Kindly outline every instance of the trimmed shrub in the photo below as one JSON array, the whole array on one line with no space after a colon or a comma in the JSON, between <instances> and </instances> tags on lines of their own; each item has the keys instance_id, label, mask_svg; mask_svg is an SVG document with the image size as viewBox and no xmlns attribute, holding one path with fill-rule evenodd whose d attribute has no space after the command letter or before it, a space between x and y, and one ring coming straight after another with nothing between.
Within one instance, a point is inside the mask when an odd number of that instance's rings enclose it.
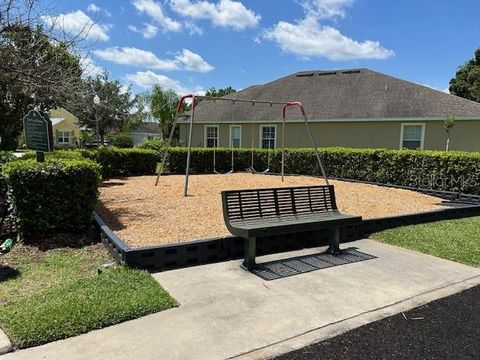
<instances>
[{"instance_id":1,"label":"trimmed shrub","mask_svg":"<svg viewBox=\"0 0 480 360\"><path fill-rule=\"evenodd\" d=\"M43 233L50 230L81 231L91 224L91 214L97 201L100 166L94 162L86 159L49 159L43 163L39 163L31 159L20 161L13 161L6 164L2 171L8 187L8 199L13 211L13 216L21 233L25 235Z\"/></svg>"},{"instance_id":2,"label":"trimmed shrub","mask_svg":"<svg viewBox=\"0 0 480 360\"><path fill-rule=\"evenodd\" d=\"M135 148L129 149L124 149L113 147L103 147L95 150L80 150L81 156L95 161L102 166L102 177L107 178L119 176L123 176L146 175L155 173L157 163L162 159L158 152L151 150Z\"/></svg>"},{"instance_id":3,"label":"trimmed shrub","mask_svg":"<svg viewBox=\"0 0 480 360\"><path fill-rule=\"evenodd\" d=\"M119 148L133 148L134 144L132 139L130 135L125 133L119 133L110 137L112 145Z\"/></svg>"},{"instance_id":4,"label":"trimmed shrub","mask_svg":"<svg viewBox=\"0 0 480 360\"><path fill-rule=\"evenodd\" d=\"M2 169L5 164L15 158L12 152L4 151L0 151L0 238L8 234L12 231L10 221L7 220L9 213L7 198L7 184L5 179L2 175Z\"/></svg>"},{"instance_id":5,"label":"trimmed shrub","mask_svg":"<svg viewBox=\"0 0 480 360\"><path fill-rule=\"evenodd\" d=\"M154 139L148 139L138 146L138 148L153 150L160 152L164 152L163 151L166 145L166 141L162 139L158 138Z\"/></svg>"},{"instance_id":6,"label":"trimmed shrub","mask_svg":"<svg viewBox=\"0 0 480 360\"><path fill-rule=\"evenodd\" d=\"M480 194L480 153L408 150L363 149L337 148L323 148L319 151L329 177L366 181L420 188L461 192L471 194ZM294 148L285 150L285 173L320 176L321 174L313 149ZM191 171L198 174L213 172L213 148L192 148ZM169 153L168 170L172 173L180 174L185 172L187 153L187 148L172 148ZM250 167L251 159L251 151L247 149L235 149L234 154L234 170L242 171ZM231 149L223 148L215 149L217 171L225 172L231 169ZM268 150L254 150L254 166L258 172L267 168ZM281 169L281 150L270 151L270 171L278 174Z\"/></svg>"}]
</instances>

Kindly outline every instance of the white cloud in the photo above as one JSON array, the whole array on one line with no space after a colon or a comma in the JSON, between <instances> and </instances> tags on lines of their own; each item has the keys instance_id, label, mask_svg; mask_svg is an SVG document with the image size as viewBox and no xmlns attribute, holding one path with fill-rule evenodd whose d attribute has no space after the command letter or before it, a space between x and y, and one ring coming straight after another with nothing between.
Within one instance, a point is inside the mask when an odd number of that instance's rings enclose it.
<instances>
[{"instance_id":1,"label":"white cloud","mask_svg":"<svg viewBox=\"0 0 480 360\"><path fill-rule=\"evenodd\" d=\"M419 85L427 87L432 89L435 90L449 94L450 94L449 87L448 85L445 89L444 87L443 89L429 84L423 83L418 83Z\"/></svg>"},{"instance_id":2,"label":"white cloud","mask_svg":"<svg viewBox=\"0 0 480 360\"><path fill-rule=\"evenodd\" d=\"M306 13L315 14L319 18L327 19L337 17L345 17L346 13L345 8L353 4L354 0L305 0L301 3Z\"/></svg>"},{"instance_id":3,"label":"white cloud","mask_svg":"<svg viewBox=\"0 0 480 360\"><path fill-rule=\"evenodd\" d=\"M102 9L95 4L94 3L90 3L87 8L87 11L94 12L100 12L101 10Z\"/></svg>"},{"instance_id":4,"label":"white cloud","mask_svg":"<svg viewBox=\"0 0 480 360\"><path fill-rule=\"evenodd\" d=\"M297 55L304 58L321 57L334 61L340 61L364 59L386 59L395 55L394 51L385 48L377 41L368 40L360 41L355 40L343 34L339 30L332 26L322 24L321 21L326 21L327 19L342 18L346 16L346 8L352 5L355 0L300 0L305 13L305 17L292 23L284 21L280 21L271 28L264 31L261 37L257 37L254 41L259 42L262 38L276 42L283 51Z\"/></svg>"},{"instance_id":5,"label":"white cloud","mask_svg":"<svg viewBox=\"0 0 480 360\"><path fill-rule=\"evenodd\" d=\"M81 61L81 65L83 72L83 76L90 76L94 77L103 72L103 69L94 62L89 56L84 56Z\"/></svg>"},{"instance_id":6,"label":"white cloud","mask_svg":"<svg viewBox=\"0 0 480 360\"><path fill-rule=\"evenodd\" d=\"M131 47L112 47L102 50L95 50L93 51L95 55L105 60L120 64L141 67L156 69L167 71L178 70L179 68L177 63L173 60L163 60L158 58L153 52Z\"/></svg>"},{"instance_id":7,"label":"white cloud","mask_svg":"<svg viewBox=\"0 0 480 360\"><path fill-rule=\"evenodd\" d=\"M173 11L182 16L191 18L195 20L210 20L214 26L225 27L230 27L236 30L242 30L249 27L255 27L259 22L262 17L254 12L254 11L247 8L239 1L227 0L221 0L216 3L204 0L197 1L185 0L170 0L170 5Z\"/></svg>"},{"instance_id":8,"label":"white cloud","mask_svg":"<svg viewBox=\"0 0 480 360\"><path fill-rule=\"evenodd\" d=\"M49 26L62 29L63 31L95 41L108 41L109 39L108 32L111 27L110 25L100 24L96 23L87 15L81 10L77 10L69 13L56 15L57 16L47 15L41 17L42 21L46 23Z\"/></svg>"},{"instance_id":9,"label":"white cloud","mask_svg":"<svg viewBox=\"0 0 480 360\"><path fill-rule=\"evenodd\" d=\"M135 26L131 25L126 26L130 31L141 34L144 38L149 39L155 37L158 32L159 28L154 25L145 23L143 28L139 28Z\"/></svg>"},{"instance_id":10,"label":"white cloud","mask_svg":"<svg viewBox=\"0 0 480 360\"><path fill-rule=\"evenodd\" d=\"M192 22L188 22L188 21L184 23L184 25L185 29L189 30L189 34L192 35L202 35L204 34L203 30L199 26Z\"/></svg>"},{"instance_id":11,"label":"white cloud","mask_svg":"<svg viewBox=\"0 0 480 360\"><path fill-rule=\"evenodd\" d=\"M153 0L133 0L132 2L135 8L142 13L144 13L152 18L157 24L161 26L164 31L179 31L181 28L181 24L164 14L164 10L161 4Z\"/></svg>"},{"instance_id":12,"label":"white cloud","mask_svg":"<svg viewBox=\"0 0 480 360\"><path fill-rule=\"evenodd\" d=\"M111 13L105 9L98 6L94 3L90 3L87 7L87 11L94 13L104 13L107 17L111 17Z\"/></svg>"},{"instance_id":13,"label":"white cloud","mask_svg":"<svg viewBox=\"0 0 480 360\"><path fill-rule=\"evenodd\" d=\"M160 85L164 89L168 90L172 90L179 94L187 94L191 93L200 94L205 94L204 90L200 87L197 87L193 89L189 89L183 86L179 81L175 80L163 75L157 74L151 71L147 71L145 72L138 72L126 75L126 79L143 88L148 88L154 85Z\"/></svg>"},{"instance_id":14,"label":"white cloud","mask_svg":"<svg viewBox=\"0 0 480 360\"><path fill-rule=\"evenodd\" d=\"M205 73L210 71L214 69L214 67L206 62L201 56L186 49L183 49L181 54L178 54L175 58L178 62L182 64L184 69L186 70Z\"/></svg>"},{"instance_id":15,"label":"white cloud","mask_svg":"<svg viewBox=\"0 0 480 360\"><path fill-rule=\"evenodd\" d=\"M103 59L120 64L153 69L157 69L165 71L184 70L199 72L206 72L210 71L214 68L204 60L201 56L186 49L183 49L181 53L177 54L174 59L159 59L153 52L131 47L112 47L102 50L95 50L94 54Z\"/></svg>"},{"instance_id":16,"label":"white cloud","mask_svg":"<svg viewBox=\"0 0 480 360\"><path fill-rule=\"evenodd\" d=\"M379 42L368 40L361 42L352 39L342 34L336 29L330 26L321 26L315 17L309 16L294 24L283 21L281 21L265 32L264 38L274 41L280 46L283 51L305 57L323 57L333 61L339 61L361 59L386 59L394 56L394 52L381 46Z\"/></svg>"}]
</instances>

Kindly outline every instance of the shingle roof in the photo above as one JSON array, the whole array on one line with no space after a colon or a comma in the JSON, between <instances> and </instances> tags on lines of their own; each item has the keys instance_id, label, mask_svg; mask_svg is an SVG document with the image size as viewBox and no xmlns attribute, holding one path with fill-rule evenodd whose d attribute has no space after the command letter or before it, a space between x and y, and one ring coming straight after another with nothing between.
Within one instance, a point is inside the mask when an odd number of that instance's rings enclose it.
<instances>
[{"instance_id":1,"label":"shingle roof","mask_svg":"<svg viewBox=\"0 0 480 360\"><path fill-rule=\"evenodd\" d=\"M354 119L443 118L454 115L458 118L480 118L480 103L468 100L407 81L367 69L352 69L350 70L315 71L306 71L293 74L262 85L255 85L225 97L227 98L250 99L273 101L299 101L303 103L309 119L316 120ZM232 122L232 103L219 101L203 101L196 107L196 122L221 121ZM235 117L237 121L252 119L252 104L235 103ZM271 119L268 105L256 104L256 118L263 121ZM280 106L273 106L272 111L277 119L280 114ZM293 110L289 115L289 119L299 119Z\"/></svg>"}]
</instances>

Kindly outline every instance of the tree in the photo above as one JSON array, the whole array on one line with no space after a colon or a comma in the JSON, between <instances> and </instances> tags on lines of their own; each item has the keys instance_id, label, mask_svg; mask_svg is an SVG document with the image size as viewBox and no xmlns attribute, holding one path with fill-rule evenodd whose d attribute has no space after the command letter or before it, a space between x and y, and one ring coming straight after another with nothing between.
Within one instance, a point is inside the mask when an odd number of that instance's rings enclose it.
<instances>
[{"instance_id":1,"label":"tree","mask_svg":"<svg viewBox=\"0 0 480 360\"><path fill-rule=\"evenodd\" d=\"M474 57L458 68L455 77L450 80L450 85L449 89L450 93L474 101L480 102L480 47L474 52Z\"/></svg>"},{"instance_id":2,"label":"tree","mask_svg":"<svg viewBox=\"0 0 480 360\"><path fill-rule=\"evenodd\" d=\"M154 121L153 117L151 113L151 94L149 91L145 91L145 92L135 95L135 102L134 106L136 107L135 111L130 114L123 126L123 131L128 132L133 129L134 129L140 124L146 122L150 122Z\"/></svg>"},{"instance_id":3,"label":"tree","mask_svg":"<svg viewBox=\"0 0 480 360\"><path fill-rule=\"evenodd\" d=\"M446 145L446 150L448 153L449 149L450 137L450 132L452 129L456 124L456 119L454 115L451 116L444 120L444 128L446 132L447 136Z\"/></svg>"},{"instance_id":4,"label":"tree","mask_svg":"<svg viewBox=\"0 0 480 360\"><path fill-rule=\"evenodd\" d=\"M0 121L0 135L2 139L0 149L15 149L17 140L22 128L22 119L27 112L34 108L44 111L48 111L65 100L79 84L82 72L79 58L71 53L66 45L62 43L51 43L43 28L39 26L34 29L19 25L8 30L4 30L0 36L1 40L0 45L0 112L2 121ZM40 69L37 77L35 69Z\"/></svg>"},{"instance_id":5,"label":"tree","mask_svg":"<svg viewBox=\"0 0 480 360\"><path fill-rule=\"evenodd\" d=\"M109 74L106 70L94 77L88 77L83 80L83 85L81 91L73 98L66 102L65 107L77 116L81 125L85 126L89 130L96 131L98 121L98 130L101 143L103 143L106 135L111 132L120 132L123 128L130 116L130 112L135 103L135 98L132 94L130 88L125 89L124 85L117 80L109 80ZM100 99L100 104L94 104L94 98L96 94Z\"/></svg>"},{"instance_id":6,"label":"tree","mask_svg":"<svg viewBox=\"0 0 480 360\"><path fill-rule=\"evenodd\" d=\"M60 31L45 28L41 19L42 10L37 7L38 0L0 0L0 134L1 140L0 149L14 149L17 144L17 140L22 128L22 118L30 110L34 108L47 111L61 103L68 97L75 93L78 86L81 82L81 57L77 55L74 49L79 38L66 36Z\"/></svg>"},{"instance_id":7,"label":"tree","mask_svg":"<svg viewBox=\"0 0 480 360\"><path fill-rule=\"evenodd\" d=\"M154 85L152 89L151 98L151 115L158 120L160 125L161 137L164 138L168 136L172 126L176 112L176 109L179 99L178 95L172 90L164 90L158 85Z\"/></svg>"},{"instance_id":8,"label":"tree","mask_svg":"<svg viewBox=\"0 0 480 360\"><path fill-rule=\"evenodd\" d=\"M210 97L222 97L232 93L234 93L237 91L230 86L227 87L222 89L218 89L218 90L214 87L209 88L205 95L205 96Z\"/></svg>"}]
</instances>

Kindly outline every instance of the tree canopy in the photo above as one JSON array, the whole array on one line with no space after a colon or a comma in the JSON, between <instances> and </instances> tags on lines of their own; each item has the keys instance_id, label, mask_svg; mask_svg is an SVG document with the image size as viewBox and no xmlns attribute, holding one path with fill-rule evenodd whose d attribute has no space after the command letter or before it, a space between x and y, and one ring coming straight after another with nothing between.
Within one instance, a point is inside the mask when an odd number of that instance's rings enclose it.
<instances>
[{"instance_id":1,"label":"tree canopy","mask_svg":"<svg viewBox=\"0 0 480 360\"><path fill-rule=\"evenodd\" d=\"M232 93L235 93L236 91L235 89L230 86L223 88L217 90L215 87L210 87L206 93L205 96L212 97L222 97Z\"/></svg>"},{"instance_id":2,"label":"tree canopy","mask_svg":"<svg viewBox=\"0 0 480 360\"><path fill-rule=\"evenodd\" d=\"M450 85L449 89L450 93L474 101L480 102L480 47L474 52L474 57L458 68L455 77L450 80Z\"/></svg>"},{"instance_id":3,"label":"tree canopy","mask_svg":"<svg viewBox=\"0 0 480 360\"><path fill-rule=\"evenodd\" d=\"M176 112L176 109L179 99L178 95L172 90L166 90L162 89L160 85L154 85L152 89L151 98L151 113L153 117L159 121L162 139L168 136L172 126Z\"/></svg>"},{"instance_id":4,"label":"tree canopy","mask_svg":"<svg viewBox=\"0 0 480 360\"><path fill-rule=\"evenodd\" d=\"M108 72L104 71L95 77L89 77L83 80L81 90L64 104L67 109L78 117L80 124L90 130L95 131L98 120L99 135L102 143L106 134L112 131L119 132L123 130L127 120L131 115L130 111L134 105L136 101L129 88L125 88L122 83L117 80L110 80ZM98 105L94 104L94 98L96 94L101 101Z\"/></svg>"},{"instance_id":5,"label":"tree canopy","mask_svg":"<svg viewBox=\"0 0 480 360\"><path fill-rule=\"evenodd\" d=\"M0 14L0 134L1 138L0 149L14 150L17 145L17 139L22 130L22 119L29 110L36 108L40 110L47 111L61 103L74 92L80 83L82 71L79 57L71 52L67 43L53 40L42 26L19 22L13 23L7 21Z\"/></svg>"}]
</instances>

